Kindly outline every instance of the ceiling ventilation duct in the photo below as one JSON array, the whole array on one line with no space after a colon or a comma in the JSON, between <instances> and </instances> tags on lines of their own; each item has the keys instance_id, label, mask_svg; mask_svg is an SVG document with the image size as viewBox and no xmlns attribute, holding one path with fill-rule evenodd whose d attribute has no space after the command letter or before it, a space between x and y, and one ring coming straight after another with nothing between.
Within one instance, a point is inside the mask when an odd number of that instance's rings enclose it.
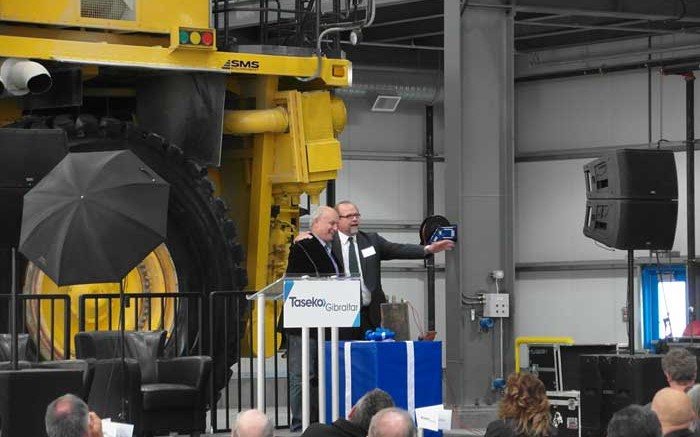
<instances>
[{"instance_id":1,"label":"ceiling ventilation duct","mask_svg":"<svg viewBox=\"0 0 700 437\"><path fill-rule=\"evenodd\" d=\"M377 100L395 99L428 104L432 104L442 101L442 76L440 72L415 70L401 71L376 70L368 67L354 66L353 86L346 88L339 88L334 91L337 96L345 98L371 98L376 100L373 109L377 106ZM384 101L379 103L383 105Z\"/></svg>"}]
</instances>

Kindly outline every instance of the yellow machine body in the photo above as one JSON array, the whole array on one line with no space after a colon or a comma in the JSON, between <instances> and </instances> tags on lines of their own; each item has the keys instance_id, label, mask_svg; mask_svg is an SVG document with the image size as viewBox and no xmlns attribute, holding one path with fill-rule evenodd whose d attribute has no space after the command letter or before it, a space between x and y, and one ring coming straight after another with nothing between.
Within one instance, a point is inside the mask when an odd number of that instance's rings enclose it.
<instances>
[{"instance_id":1,"label":"yellow machine body","mask_svg":"<svg viewBox=\"0 0 700 437\"><path fill-rule=\"evenodd\" d=\"M211 10L207 1L178 0L159 1L145 0L114 1L96 0L29 0L25 1L0 1L0 20L5 21L41 24L48 23L63 26L77 26L87 28L169 34L173 26L185 26L203 28L209 27Z\"/></svg>"},{"instance_id":2,"label":"yellow machine body","mask_svg":"<svg viewBox=\"0 0 700 437\"><path fill-rule=\"evenodd\" d=\"M316 203L327 182L335 178L341 166L341 149L337 137L345 125L345 106L329 91L334 87L349 86L352 65L345 59L221 52L213 45L203 46L214 33L210 26L210 2L205 0L27 0L23 1L0 1L0 63L7 57L81 67L84 93L112 92L121 96L136 95L129 89L96 90L91 88L91 80L100 77L103 67L140 71L215 72L228 76L227 90L254 106L226 111L222 121L224 134L240 137L243 147L221 149L221 166L209 169L218 194L227 201L247 255L248 290L257 291L284 274L290 242L299 231L300 196L305 193ZM136 268L129 276L134 284L151 283L150 278L164 278L166 288L177 288L177 276L171 261L161 259L168 249L160 249ZM105 294L114 291L109 287L55 287L39 270L30 270L25 279L25 293L66 293L72 296L104 288ZM0 99L0 125L15 119L21 114L17 100ZM266 319L266 355L271 356L276 340L274 336L275 314L269 307ZM311 82L299 82L299 89L290 89L289 81L280 87L282 77L307 77L318 76ZM183 32L197 32L197 38L183 43ZM172 309L162 308L160 318L173 319ZM142 292L148 288L138 284L133 291ZM96 319L92 324L107 328ZM249 318L249 327L256 320ZM54 344L62 344L58 337Z\"/></svg>"}]
</instances>

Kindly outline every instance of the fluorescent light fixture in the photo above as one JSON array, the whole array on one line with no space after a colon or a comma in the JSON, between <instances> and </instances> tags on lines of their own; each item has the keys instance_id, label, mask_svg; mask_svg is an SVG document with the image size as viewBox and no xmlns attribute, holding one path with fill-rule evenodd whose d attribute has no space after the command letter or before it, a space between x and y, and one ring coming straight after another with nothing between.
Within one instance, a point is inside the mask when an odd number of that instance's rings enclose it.
<instances>
[{"instance_id":1,"label":"fluorescent light fixture","mask_svg":"<svg viewBox=\"0 0 700 437\"><path fill-rule=\"evenodd\" d=\"M389 95L378 95L370 111L377 112L395 112L399 103L401 100L401 96Z\"/></svg>"}]
</instances>

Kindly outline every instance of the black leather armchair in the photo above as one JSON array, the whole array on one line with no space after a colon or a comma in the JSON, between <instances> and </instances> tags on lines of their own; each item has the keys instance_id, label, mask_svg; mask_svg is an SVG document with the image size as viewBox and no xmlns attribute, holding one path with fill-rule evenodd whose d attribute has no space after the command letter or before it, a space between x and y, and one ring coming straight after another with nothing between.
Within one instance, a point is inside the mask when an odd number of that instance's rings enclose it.
<instances>
[{"instance_id":1,"label":"black leather armchair","mask_svg":"<svg viewBox=\"0 0 700 437\"><path fill-rule=\"evenodd\" d=\"M0 334L0 436L45 436L44 417L46 407L53 399L66 393L72 393L83 397L86 401L92 379L93 368L88 360L70 360L38 362L32 355L32 346L28 333L18 334L18 365L16 370L11 361L11 334Z\"/></svg>"},{"instance_id":2,"label":"black leather armchair","mask_svg":"<svg viewBox=\"0 0 700 437\"><path fill-rule=\"evenodd\" d=\"M205 430L206 403L206 389L212 366L211 358L206 356L193 356L164 359L163 354L166 337L166 331L128 331L125 335L125 355L127 359L127 391L128 421L134 423L136 435L148 436L160 433L179 432L197 436ZM92 357L97 359L95 376L88 403L100 414L96 406L99 399L110 399L99 408L112 413L103 417L115 417L120 408L121 392L118 385L106 385L106 378L121 373L119 354L119 331L80 332L76 336L76 355L80 358Z\"/></svg>"}]
</instances>

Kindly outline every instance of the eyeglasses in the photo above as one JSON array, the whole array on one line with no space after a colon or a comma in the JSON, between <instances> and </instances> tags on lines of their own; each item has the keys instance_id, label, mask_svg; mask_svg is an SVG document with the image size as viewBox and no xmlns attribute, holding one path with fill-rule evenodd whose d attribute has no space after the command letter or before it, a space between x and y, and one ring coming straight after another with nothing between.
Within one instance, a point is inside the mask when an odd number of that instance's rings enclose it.
<instances>
[{"instance_id":1,"label":"eyeglasses","mask_svg":"<svg viewBox=\"0 0 700 437\"><path fill-rule=\"evenodd\" d=\"M360 218L361 216L361 214L359 213L353 213L355 214L342 215L338 216L341 218L346 219Z\"/></svg>"}]
</instances>

